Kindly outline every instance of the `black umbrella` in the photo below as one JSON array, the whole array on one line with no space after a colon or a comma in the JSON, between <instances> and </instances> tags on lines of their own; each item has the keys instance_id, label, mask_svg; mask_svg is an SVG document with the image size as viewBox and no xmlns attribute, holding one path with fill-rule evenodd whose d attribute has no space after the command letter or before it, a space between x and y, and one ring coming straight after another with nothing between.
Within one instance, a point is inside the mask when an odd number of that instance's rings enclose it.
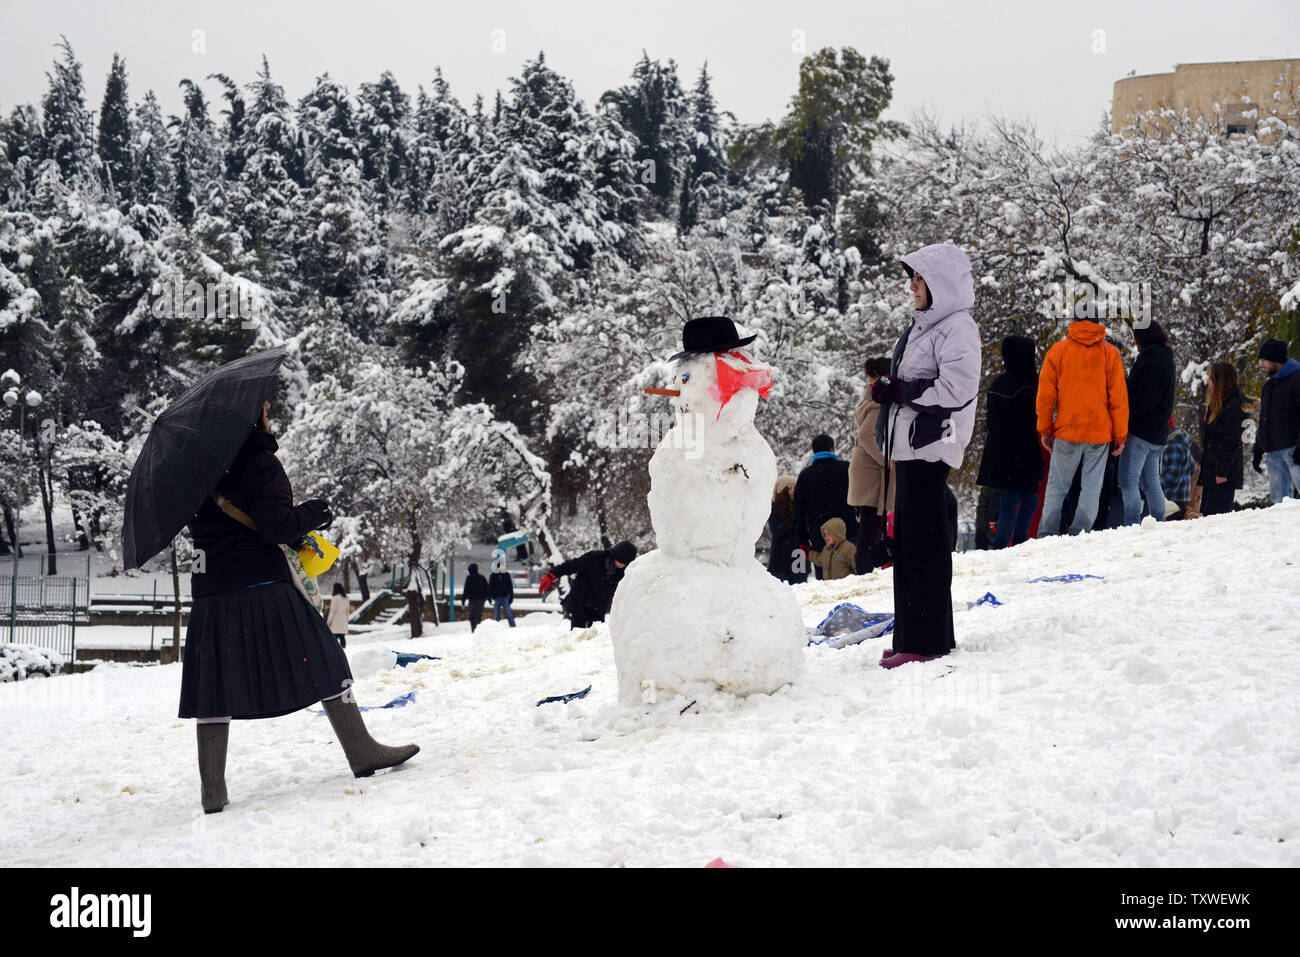
<instances>
[{"instance_id":1,"label":"black umbrella","mask_svg":"<svg viewBox=\"0 0 1300 957\"><path fill-rule=\"evenodd\" d=\"M138 567L166 547L208 498L243 446L270 392L286 349L282 346L235 360L204 376L170 405L155 420L130 475L126 496L123 536L125 568Z\"/></svg>"}]
</instances>

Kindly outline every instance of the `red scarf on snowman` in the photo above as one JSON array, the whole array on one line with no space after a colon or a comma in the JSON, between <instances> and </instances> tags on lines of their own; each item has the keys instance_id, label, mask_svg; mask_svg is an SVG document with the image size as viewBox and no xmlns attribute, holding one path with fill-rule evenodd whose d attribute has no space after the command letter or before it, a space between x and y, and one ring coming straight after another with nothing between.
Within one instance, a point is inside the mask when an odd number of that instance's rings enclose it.
<instances>
[{"instance_id":1,"label":"red scarf on snowman","mask_svg":"<svg viewBox=\"0 0 1300 957\"><path fill-rule=\"evenodd\" d=\"M771 369L765 364L756 362L739 350L731 350L726 352L715 353L717 372L717 393L714 397L720 401L718 417L729 400L743 388L754 388L762 398L766 398L773 384Z\"/></svg>"}]
</instances>

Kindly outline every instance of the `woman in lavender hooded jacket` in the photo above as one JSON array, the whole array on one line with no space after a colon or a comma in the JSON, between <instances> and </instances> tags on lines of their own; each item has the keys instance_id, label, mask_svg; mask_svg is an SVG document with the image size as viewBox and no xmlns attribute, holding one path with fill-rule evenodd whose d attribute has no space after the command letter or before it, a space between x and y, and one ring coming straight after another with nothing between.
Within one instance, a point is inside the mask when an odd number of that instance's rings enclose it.
<instances>
[{"instance_id":1,"label":"woman in lavender hooded jacket","mask_svg":"<svg viewBox=\"0 0 1300 957\"><path fill-rule=\"evenodd\" d=\"M959 468L973 432L981 368L981 346L978 328L968 311L975 301L970 262L961 248L936 243L905 256L901 262L910 278L916 308L914 320L895 346L889 378L883 377L872 386L872 397L883 405L877 423L877 442L895 466L896 495L893 562L895 616L892 645L880 663L886 668L945 655L955 647L951 597L952 562L947 509L947 481L949 470Z\"/></svg>"}]
</instances>

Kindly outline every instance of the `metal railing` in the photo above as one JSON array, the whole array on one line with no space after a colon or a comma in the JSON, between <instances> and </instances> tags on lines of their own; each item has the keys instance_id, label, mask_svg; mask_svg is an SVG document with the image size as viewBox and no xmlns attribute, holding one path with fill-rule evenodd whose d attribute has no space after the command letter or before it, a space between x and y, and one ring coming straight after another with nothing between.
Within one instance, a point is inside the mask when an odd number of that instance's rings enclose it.
<instances>
[{"instance_id":1,"label":"metal railing","mask_svg":"<svg viewBox=\"0 0 1300 957\"><path fill-rule=\"evenodd\" d=\"M74 577L11 576L0 577L0 632L8 643L32 644L57 651L70 662L75 659L76 627L88 623L89 595L88 580Z\"/></svg>"}]
</instances>

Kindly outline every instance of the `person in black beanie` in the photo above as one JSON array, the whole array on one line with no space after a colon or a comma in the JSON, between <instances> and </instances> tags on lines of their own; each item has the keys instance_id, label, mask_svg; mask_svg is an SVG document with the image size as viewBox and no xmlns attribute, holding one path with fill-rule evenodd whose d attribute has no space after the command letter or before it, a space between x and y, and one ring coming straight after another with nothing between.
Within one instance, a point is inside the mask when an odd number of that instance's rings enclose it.
<instances>
[{"instance_id":1,"label":"person in black beanie","mask_svg":"<svg viewBox=\"0 0 1300 957\"><path fill-rule=\"evenodd\" d=\"M801 544L820 548L822 541L821 527L833 517L844 520L847 540L855 541L858 533L858 525L854 508L848 504L849 476L849 463L840 460L834 450L834 441L828 434L820 434L812 440L812 461L800 473L794 486L793 513L796 533L801 536ZM822 569L816 567L817 578L822 578Z\"/></svg>"},{"instance_id":2,"label":"person in black beanie","mask_svg":"<svg viewBox=\"0 0 1300 957\"><path fill-rule=\"evenodd\" d=\"M609 549L600 549L589 551L578 557L550 568L539 583L539 591L544 598L557 584L560 576L572 576L569 592L561 602L570 620L572 629L591 627L596 621L604 621L609 610L618 584L622 580L625 567L637 557L636 547L631 542L623 541Z\"/></svg>"},{"instance_id":3,"label":"person in black beanie","mask_svg":"<svg viewBox=\"0 0 1300 957\"><path fill-rule=\"evenodd\" d=\"M1286 342L1271 337L1263 343L1259 352L1259 366L1268 377L1261 391L1259 425L1253 450L1253 467L1257 473L1262 473L1261 464L1266 458L1271 500L1275 505L1300 488L1300 374L1300 362L1288 357Z\"/></svg>"}]
</instances>

